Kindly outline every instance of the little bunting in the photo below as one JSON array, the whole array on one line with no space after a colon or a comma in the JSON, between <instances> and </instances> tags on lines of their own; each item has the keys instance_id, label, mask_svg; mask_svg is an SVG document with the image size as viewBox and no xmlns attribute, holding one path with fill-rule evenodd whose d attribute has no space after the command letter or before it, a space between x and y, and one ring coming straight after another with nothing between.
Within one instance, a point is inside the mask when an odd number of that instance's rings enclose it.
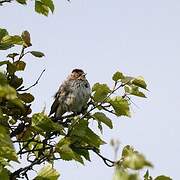
<instances>
[{"instance_id":1,"label":"little bunting","mask_svg":"<svg viewBox=\"0 0 180 180\"><path fill-rule=\"evenodd\" d=\"M78 114L82 112L87 107L87 103L90 97L91 91L90 85L87 79L86 78L86 73L84 73L84 71L80 69L74 69L64 82L60 85L59 89L55 95L54 97L55 99L51 107L50 113L49 115L55 114L54 115L54 117L57 119L63 117L61 116L67 112L72 112L76 114Z\"/></svg>"}]
</instances>

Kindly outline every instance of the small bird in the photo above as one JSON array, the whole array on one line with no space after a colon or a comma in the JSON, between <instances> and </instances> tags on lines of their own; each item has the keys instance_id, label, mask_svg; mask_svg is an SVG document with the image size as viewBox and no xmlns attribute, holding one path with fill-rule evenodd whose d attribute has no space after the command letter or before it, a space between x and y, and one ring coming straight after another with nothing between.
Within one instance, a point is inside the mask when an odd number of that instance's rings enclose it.
<instances>
[{"instance_id":1,"label":"small bird","mask_svg":"<svg viewBox=\"0 0 180 180\"><path fill-rule=\"evenodd\" d=\"M82 112L87 107L87 103L90 97L91 91L90 85L86 78L86 75L83 70L79 69L74 69L64 82L60 85L59 89L55 95L54 97L55 99L51 107L51 109L49 115L49 116L55 113L54 115L55 119L61 119L62 115L66 113L67 112L72 112L76 114L78 114Z\"/></svg>"}]
</instances>

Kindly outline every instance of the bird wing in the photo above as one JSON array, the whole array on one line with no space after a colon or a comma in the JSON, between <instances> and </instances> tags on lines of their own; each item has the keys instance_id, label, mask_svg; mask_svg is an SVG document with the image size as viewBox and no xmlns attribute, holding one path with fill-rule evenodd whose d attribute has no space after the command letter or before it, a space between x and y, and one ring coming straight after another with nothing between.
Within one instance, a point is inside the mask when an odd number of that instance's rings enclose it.
<instances>
[{"instance_id":1,"label":"bird wing","mask_svg":"<svg viewBox=\"0 0 180 180\"><path fill-rule=\"evenodd\" d=\"M49 116L56 112L56 111L58 107L59 103L58 99L55 99L51 107L51 109L49 115Z\"/></svg>"},{"instance_id":2,"label":"bird wing","mask_svg":"<svg viewBox=\"0 0 180 180\"><path fill-rule=\"evenodd\" d=\"M69 83L66 82L68 81L64 81L60 86L58 91L57 92L54 97L55 99L51 107L51 109L49 115L49 116L54 113L56 113L57 109L59 105L59 104L63 102L70 91L69 90Z\"/></svg>"}]
</instances>

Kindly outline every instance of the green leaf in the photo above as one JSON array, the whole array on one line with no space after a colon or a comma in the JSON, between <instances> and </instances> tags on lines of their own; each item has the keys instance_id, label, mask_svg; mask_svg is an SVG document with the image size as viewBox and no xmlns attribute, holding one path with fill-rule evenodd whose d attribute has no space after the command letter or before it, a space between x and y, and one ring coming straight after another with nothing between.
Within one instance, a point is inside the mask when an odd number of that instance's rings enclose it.
<instances>
[{"instance_id":1,"label":"green leaf","mask_svg":"<svg viewBox=\"0 0 180 180\"><path fill-rule=\"evenodd\" d=\"M18 94L18 98L20 99L26 103L32 103L30 102L34 101L34 96L32 94L28 93L21 93L23 94Z\"/></svg>"},{"instance_id":2,"label":"green leaf","mask_svg":"<svg viewBox=\"0 0 180 180\"><path fill-rule=\"evenodd\" d=\"M0 43L0 50L6 50L13 47L15 46L12 44L4 43Z\"/></svg>"},{"instance_id":3,"label":"green leaf","mask_svg":"<svg viewBox=\"0 0 180 180\"><path fill-rule=\"evenodd\" d=\"M157 177L153 180L172 180L172 178L162 175Z\"/></svg>"},{"instance_id":4,"label":"green leaf","mask_svg":"<svg viewBox=\"0 0 180 180\"><path fill-rule=\"evenodd\" d=\"M0 168L2 164L3 168L4 166L8 167L6 166L10 166L10 164L7 159L6 159L2 157L0 157ZM0 175L0 177L1 177L1 176Z\"/></svg>"},{"instance_id":5,"label":"green leaf","mask_svg":"<svg viewBox=\"0 0 180 180\"><path fill-rule=\"evenodd\" d=\"M35 180L58 180L58 179L60 175L53 167L51 164L47 164L46 166L41 169L38 173L38 174L35 178Z\"/></svg>"},{"instance_id":6,"label":"green leaf","mask_svg":"<svg viewBox=\"0 0 180 180\"><path fill-rule=\"evenodd\" d=\"M130 117L130 110L128 101L120 96L115 96L117 97L113 97L112 100L111 98L109 102L112 106L117 116L122 116L122 115Z\"/></svg>"},{"instance_id":7,"label":"green leaf","mask_svg":"<svg viewBox=\"0 0 180 180\"><path fill-rule=\"evenodd\" d=\"M17 98L16 91L16 90L8 85L3 85L5 86L0 85L0 97L3 98L7 99L8 100L12 100L16 98Z\"/></svg>"},{"instance_id":8,"label":"green leaf","mask_svg":"<svg viewBox=\"0 0 180 180\"><path fill-rule=\"evenodd\" d=\"M24 5L28 4L25 2L28 0L15 0L19 3Z\"/></svg>"},{"instance_id":9,"label":"green leaf","mask_svg":"<svg viewBox=\"0 0 180 180\"><path fill-rule=\"evenodd\" d=\"M17 98L13 99L10 99L8 102L8 106L11 110L11 114L14 116L17 116L18 114L21 115L25 113L26 111L25 106L22 100L21 100Z\"/></svg>"},{"instance_id":10,"label":"green leaf","mask_svg":"<svg viewBox=\"0 0 180 180\"><path fill-rule=\"evenodd\" d=\"M10 103L24 111L24 105L22 101L23 100L21 100L17 98L9 100Z\"/></svg>"},{"instance_id":11,"label":"green leaf","mask_svg":"<svg viewBox=\"0 0 180 180\"><path fill-rule=\"evenodd\" d=\"M129 86L126 85L124 88L126 93L128 93L135 96L146 98L145 94L143 92L139 91L139 87L133 85Z\"/></svg>"},{"instance_id":12,"label":"green leaf","mask_svg":"<svg viewBox=\"0 0 180 180\"><path fill-rule=\"evenodd\" d=\"M0 72L0 85L6 85L7 83L7 79L5 75L6 74L4 74Z\"/></svg>"},{"instance_id":13,"label":"green leaf","mask_svg":"<svg viewBox=\"0 0 180 180\"><path fill-rule=\"evenodd\" d=\"M6 56L13 59L20 54L16 53L10 53L12 54L9 54Z\"/></svg>"},{"instance_id":14,"label":"green leaf","mask_svg":"<svg viewBox=\"0 0 180 180\"><path fill-rule=\"evenodd\" d=\"M129 171L125 171L121 166L120 168L117 164L115 170L113 177L113 180L139 180L138 174L133 174L127 172Z\"/></svg>"},{"instance_id":15,"label":"green leaf","mask_svg":"<svg viewBox=\"0 0 180 180\"><path fill-rule=\"evenodd\" d=\"M48 6L44 5L41 1L37 0L35 2L35 11L38 13L42 14L46 16L48 16L49 12L49 10Z\"/></svg>"},{"instance_id":16,"label":"green leaf","mask_svg":"<svg viewBox=\"0 0 180 180\"><path fill-rule=\"evenodd\" d=\"M124 76L122 72L117 71L113 76L112 79L115 81L117 81L124 78Z\"/></svg>"},{"instance_id":17,"label":"green leaf","mask_svg":"<svg viewBox=\"0 0 180 180\"><path fill-rule=\"evenodd\" d=\"M153 178L149 175L149 171L147 170L144 176L144 180L153 180Z\"/></svg>"},{"instance_id":18,"label":"green leaf","mask_svg":"<svg viewBox=\"0 0 180 180\"><path fill-rule=\"evenodd\" d=\"M4 126L0 125L0 145L1 143L0 150L0 157L6 158L6 159L14 161L17 161L17 155L13 146L10 136L9 131Z\"/></svg>"},{"instance_id":19,"label":"green leaf","mask_svg":"<svg viewBox=\"0 0 180 180\"><path fill-rule=\"evenodd\" d=\"M27 47L28 47L32 46L31 42L30 33L27 31L23 31L21 36L24 42L24 46Z\"/></svg>"},{"instance_id":20,"label":"green leaf","mask_svg":"<svg viewBox=\"0 0 180 180\"><path fill-rule=\"evenodd\" d=\"M96 102L100 102L104 101L108 94L109 93L111 92L110 88L106 85L108 84L103 84L98 83L94 84L94 86L92 88L93 93L94 92L93 98Z\"/></svg>"},{"instance_id":21,"label":"green leaf","mask_svg":"<svg viewBox=\"0 0 180 180\"><path fill-rule=\"evenodd\" d=\"M0 124L4 126L5 127L9 127L8 120L9 120L9 116L5 115L0 108Z\"/></svg>"},{"instance_id":22,"label":"green leaf","mask_svg":"<svg viewBox=\"0 0 180 180\"><path fill-rule=\"evenodd\" d=\"M147 85L146 82L145 82L143 77L140 76L136 78L132 81L132 85L133 84L144 89L147 89Z\"/></svg>"},{"instance_id":23,"label":"green leaf","mask_svg":"<svg viewBox=\"0 0 180 180\"><path fill-rule=\"evenodd\" d=\"M92 115L94 119L96 119L98 121L102 122L108 126L108 127L112 129L113 127L111 119L108 118L104 113L100 112L97 112Z\"/></svg>"},{"instance_id":24,"label":"green leaf","mask_svg":"<svg viewBox=\"0 0 180 180\"><path fill-rule=\"evenodd\" d=\"M1 29L0 27L0 50L6 50L14 46L14 44L22 45L22 41L21 37L17 36L18 35L13 36L9 36L7 30L5 29Z\"/></svg>"},{"instance_id":25,"label":"green leaf","mask_svg":"<svg viewBox=\"0 0 180 180\"><path fill-rule=\"evenodd\" d=\"M131 85L133 83L131 83L135 78L130 76L126 76L122 79L121 80L122 83Z\"/></svg>"},{"instance_id":26,"label":"green leaf","mask_svg":"<svg viewBox=\"0 0 180 180\"><path fill-rule=\"evenodd\" d=\"M8 61L0 61L0 66L5 65L6 65L10 62Z\"/></svg>"},{"instance_id":27,"label":"green leaf","mask_svg":"<svg viewBox=\"0 0 180 180\"><path fill-rule=\"evenodd\" d=\"M0 27L0 43L2 39L2 38L7 35L8 35L8 33L6 29L1 29Z\"/></svg>"},{"instance_id":28,"label":"green leaf","mask_svg":"<svg viewBox=\"0 0 180 180\"><path fill-rule=\"evenodd\" d=\"M9 36L7 30L5 29L1 29L0 27L0 50L6 50L12 47L16 44L18 45L22 45L23 42L20 36L15 35L13 36Z\"/></svg>"},{"instance_id":29,"label":"green leaf","mask_svg":"<svg viewBox=\"0 0 180 180\"><path fill-rule=\"evenodd\" d=\"M9 84L16 89L21 86L23 82L23 78L19 78L15 75L14 74L9 83Z\"/></svg>"},{"instance_id":30,"label":"green leaf","mask_svg":"<svg viewBox=\"0 0 180 180\"><path fill-rule=\"evenodd\" d=\"M30 53L34 56L40 58L44 56L45 56L44 53L37 51L31 51Z\"/></svg>"},{"instance_id":31,"label":"green leaf","mask_svg":"<svg viewBox=\"0 0 180 180\"><path fill-rule=\"evenodd\" d=\"M13 63L16 67L16 71L24 71L25 67L26 67L26 63L23 61L15 61L17 62Z\"/></svg>"},{"instance_id":32,"label":"green leaf","mask_svg":"<svg viewBox=\"0 0 180 180\"><path fill-rule=\"evenodd\" d=\"M62 159L67 161L71 160L75 160L83 164L83 160L81 156L81 155L78 154L74 151L73 150L71 147L71 145L72 143L70 138L67 137L62 139L57 143L56 147L56 151L59 152L60 156Z\"/></svg>"},{"instance_id":33,"label":"green leaf","mask_svg":"<svg viewBox=\"0 0 180 180\"><path fill-rule=\"evenodd\" d=\"M38 159L39 157L42 153L42 150L38 151L35 150L39 149L43 149L47 147L47 146L42 143L30 142L31 143L26 142L25 141L23 146L26 147L26 150L32 150L33 148L34 152L33 153ZM50 158L49 150L43 150L43 155L48 155L49 158ZM41 142L40 138L36 138L33 140ZM48 154L47 153L48 151Z\"/></svg>"},{"instance_id":34,"label":"green leaf","mask_svg":"<svg viewBox=\"0 0 180 180\"><path fill-rule=\"evenodd\" d=\"M43 134L48 133L56 131L62 133L60 134L64 134L63 129L63 128L60 124L56 123L55 123L47 116L42 113L36 113L38 114L34 114L32 117L32 127L34 127L40 134L45 135Z\"/></svg>"},{"instance_id":35,"label":"green leaf","mask_svg":"<svg viewBox=\"0 0 180 180\"><path fill-rule=\"evenodd\" d=\"M90 157L89 152L88 150L75 147L72 147L72 149L75 153L76 151L76 155L77 154L84 157L86 160L90 161Z\"/></svg>"},{"instance_id":36,"label":"green leaf","mask_svg":"<svg viewBox=\"0 0 180 180\"><path fill-rule=\"evenodd\" d=\"M49 8L53 14L55 8L54 5L53 1L51 0L41 0L42 3L48 7L49 7Z\"/></svg>"},{"instance_id":37,"label":"green leaf","mask_svg":"<svg viewBox=\"0 0 180 180\"><path fill-rule=\"evenodd\" d=\"M137 151L136 151L131 147L128 145L124 147L122 153L122 164L125 168L129 168L134 170L138 170L144 168L146 166L153 167L151 163L145 159L145 157Z\"/></svg>"},{"instance_id":38,"label":"green leaf","mask_svg":"<svg viewBox=\"0 0 180 180\"><path fill-rule=\"evenodd\" d=\"M14 75L15 71L16 73L16 68L15 64L14 64L10 62L8 62L7 67L7 71L10 75Z\"/></svg>"},{"instance_id":39,"label":"green leaf","mask_svg":"<svg viewBox=\"0 0 180 180\"><path fill-rule=\"evenodd\" d=\"M57 145L56 143L56 151L60 153L60 155L63 160L67 160L67 161L75 159L75 155L72 149L70 148L71 142L69 138L65 138L61 139L58 143Z\"/></svg>"},{"instance_id":40,"label":"green leaf","mask_svg":"<svg viewBox=\"0 0 180 180\"><path fill-rule=\"evenodd\" d=\"M13 44L19 45L23 45L23 41L21 37L17 35L11 36L8 35L4 36L1 42L1 43L15 45Z\"/></svg>"},{"instance_id":41,"label":"green leaf","mask_svg":"<svg viewBox=\"0 0 180 180\"><path fill-rule=\"evenodd\" d=\"M70 135L70 136L74 137L72 136L78 137L79 141L81 141L90 144L88 145L94 147L99 148L99 146L105 144L105 142L96 134L88 127L88 122L84 120L81 120L77 123L76 123L71 132Z\"/></svg>"},{"instance_id":42,"label":"green leaf","mask_svg":"<svg viewBox=\"0 0 180 180\"><path fill-rule=\"evenodd\" d=\"M0 176L2 180L9 180L10 178L10 172L5 168L1 165L0 166Z\"/></svg>"}]
</instances>

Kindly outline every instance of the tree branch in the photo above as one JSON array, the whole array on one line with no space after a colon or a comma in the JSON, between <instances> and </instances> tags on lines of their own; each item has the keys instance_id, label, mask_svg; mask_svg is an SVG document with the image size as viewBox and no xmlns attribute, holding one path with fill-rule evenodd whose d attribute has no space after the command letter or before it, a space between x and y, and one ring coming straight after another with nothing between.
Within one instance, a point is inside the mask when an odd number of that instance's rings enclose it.
<instances>
[{"instance_id":1,"label":"tree branch","mask_svg":"<svg viewBox=\"0 0 180 180\"><path fill-rule=\"evenodd\" d=\"M22 59L25 54L24 52L25 48L25 46L23 46L20 54L18 60L19 61Z\"/></svg>"},{"instance_id":2,"label":"tree branch","mask_svg":"<svg viewBox=\"0 0 180 180\"><path fill-rule=\"evenodd\" d=\"M15 178L19 177L19 179L21 174L25 176L27 180L28 180L27 172L32 169L34 165L36 165L40 164L45 161L46 161L46 157L43 157L39 159L35 159L34 162L33 162L29 165L23 168L21 168L17 170L11 174L10 179L13 180Z\"/></svg>"},{"instance_id":3,"label":"tree branch","mask_svg":"<svg viewBox=\"0 0 180 180\"><path fill-rule=\"evenodd\" d=\"M23 89L25 87L23 86L16 90L19 91L26 91L30 89L38 84L40 79L45 71L45 68L41 73L39 77L38 78L35 83L27 88Z\"/></svg>"},{"instance_id":4,"label":"tree branch","mask_svg":"<svg viewBox=\"0 0 180 180\"><path fill-rule=\"evenodd\" d=\"M14 0L0 0L0 5L3 5L3 3L10 3Z\"/></svg>"}]
</instances>

